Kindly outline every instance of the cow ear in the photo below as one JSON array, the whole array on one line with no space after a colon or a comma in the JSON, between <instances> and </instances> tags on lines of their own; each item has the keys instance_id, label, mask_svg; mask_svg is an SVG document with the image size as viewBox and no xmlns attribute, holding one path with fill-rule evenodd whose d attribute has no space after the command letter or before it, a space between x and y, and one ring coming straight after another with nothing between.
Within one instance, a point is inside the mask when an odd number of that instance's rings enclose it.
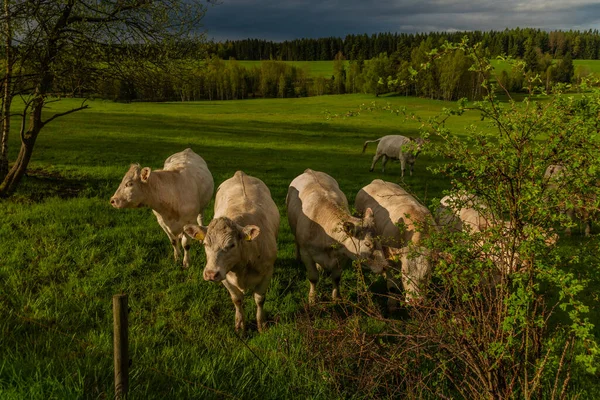
<instances>
[{"instance_id":1,"label":"cow ear","mask_svg":"<svg viewBox=\"0 0 600 400\"><path fill-rule=\"evenodd\" d=\"M369 220L374 218L374 214L371 208L367 208L365 211L364 215L364 219Z\"/></svg>"},{"instance_id":2,"label":"cow ear","mask_svg":"<svg viewBox=\"0 0 600 400\"><path fill-rule=\"evenodd\" d=\"M244 240L247 241L253 241L260 233L260 229L258 226L254 225L246 225L242 230L244 236Z\"/></svg>"},{"instance_id":3,"label":"cow ear","mask_svg":"<svg viewBox=\"0 0 600 400\"><path fill-rule=\"evenodd\" d=\"M351 236L354 234L356 226L355 225L355 224L349 221L347 221L343 223L343 229L346 234L350 236Z\"/></svg>"},{"instance_id":4,"label":"cow ear","mask_svg":"<svg viewBox=\"0 0 600 400\"><path fill-rule=\"evenodd\" d=\"M196 225L186 225L184 228L184 232L189 236L201 242L205 239L207 231L207 227L200 226Z\"/></svg>"},{"instance_id":5,"label":"cow ear","mask_svg":"<svg viewBox=\"0 0 600 400\"><path fill-rule=\"evenodd\" d=\"M140 174L140 178L142 182L147 183L148 180L151 173L151 169L149 167L145 167L141 169Z\"/></svg>"}]
</instances>

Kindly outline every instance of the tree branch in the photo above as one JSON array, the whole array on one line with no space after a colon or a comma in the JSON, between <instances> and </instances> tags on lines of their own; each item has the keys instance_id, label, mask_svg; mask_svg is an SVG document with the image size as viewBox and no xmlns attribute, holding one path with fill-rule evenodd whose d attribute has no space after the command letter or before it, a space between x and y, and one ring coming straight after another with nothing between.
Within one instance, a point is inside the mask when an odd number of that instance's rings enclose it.
<instances>
[{"instance_id":1,"label":"tree branch","mask_svg":"<svg viewBox=\"0 0 600 400\"><path fill-rule=\"evenodd\" d=\"M89 105L83 103L80 107L69 110L65 112L59 113L54 114L54 115L45 121L42 122L42 126L44 126L50 122L56 119L69 114L89 108Z\"/></svg>"}]
</instances>

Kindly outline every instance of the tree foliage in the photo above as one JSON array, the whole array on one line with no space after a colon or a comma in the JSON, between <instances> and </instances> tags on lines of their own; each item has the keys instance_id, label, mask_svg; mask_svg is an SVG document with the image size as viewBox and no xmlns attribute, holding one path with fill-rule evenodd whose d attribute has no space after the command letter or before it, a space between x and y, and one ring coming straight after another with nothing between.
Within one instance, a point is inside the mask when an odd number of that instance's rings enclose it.
<instances>
[{"instance_id":1,"label":"tree foliage","mask_svg":"<svg viewBox=\"0 0 600 400\"><path fill-rule=\"evenodd\" d=\"M529 28L516 28L499 31L437 32L421 33L398 33L356 34L348 35L343 38L331 37L314 39L308 38L277 42L255 39L236 40L221 42L210 42L208 51L224 59L234 58L240 60L258 60L279 59L285 61L325 61L334 60L336 54L341 51L349 60L367 60L384 53L391 57L397 52L401 58L407 56L424 41L430 40L435 48L442 46L445 41L457 42L466 36L472 43L479 42L488 49L492 57L503 55L521 59L528 48L539 48L542 53L549 53L556 59L570 53L575 59L597 59L600 49L600 34L598 30L576 31L545 31Z\"/></svg>"}]
</instances>

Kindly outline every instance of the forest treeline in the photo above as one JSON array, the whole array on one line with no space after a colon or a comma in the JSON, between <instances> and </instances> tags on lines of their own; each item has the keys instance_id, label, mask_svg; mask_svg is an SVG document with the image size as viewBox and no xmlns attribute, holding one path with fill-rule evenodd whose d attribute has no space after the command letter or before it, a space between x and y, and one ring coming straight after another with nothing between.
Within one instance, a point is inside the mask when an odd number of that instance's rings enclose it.
<instances>
[{"instance_id":1,"label":"forest treeline","mask_svg":"<svg viewBox=\"0 0 600 400\"><path fill-rule=\"evenodd\" d=\"M234 58L238 60L261 60L276 59L284 61L332 61L340 51L350 60L367 60L384 53L391 57L394 53L403 54L410 54L412 50L419 47L421 42L429 40L437 47L446 41L459 42L464 36L468 37L470 43L480 42L489 52L490 56L508 55L514 58L522 58L529 47L535 47L544 53L550 54L554 57L561 57L568 54L575 59L600 59L600 34L599 30L577 31L546 31L530 28L515 28L502 31L486 31L411 33L388 33L348 35L344 38L333 37L313 39L308 38L279 42L251 39L208 43L208 52L223 59Z\"/></svg>"},{"instance_id":2,"label":"forest treeline","mask_svg":"<svg viewBox=\"0 0 600 400\"><path fill-rule=\"evenodd\" d=\"M303 67L279 60L264 60L255 66L245 67L236 59L223 60L214 54L205 60L177 60L171 67L142 72L137 68L124 68L120 76L103 76L97 82L94 93L100 97L122 101L160 101L229 100L253 98L281 98L315 96L330 94L361 93L378 95L391 92L404 95L446 100L454 100L465 97L471 99L479 99L482 80L487 78L470 70L473 61L460 50L448 51L443 58L432 58L431 53L439 45L430 36L409 52L381 53L367 60L348 60L340 50L334 57L331 74L324 76L314 76L310 73L309 64ZM529 77L538 76L536 85L545 86L548 90L557 82L569 83L589 73L584 70L575 71L572 59L569 52L558 59L528 41L519 69L506 64L492 78L498 80L507 91L514 92L525 91ZM420 70L420 78L416 81L411 75ZM62 87L61 92L69 92L68 87ZM487 53L488 49L482 46L482 52Z\"/></svg>"}]
</instances>

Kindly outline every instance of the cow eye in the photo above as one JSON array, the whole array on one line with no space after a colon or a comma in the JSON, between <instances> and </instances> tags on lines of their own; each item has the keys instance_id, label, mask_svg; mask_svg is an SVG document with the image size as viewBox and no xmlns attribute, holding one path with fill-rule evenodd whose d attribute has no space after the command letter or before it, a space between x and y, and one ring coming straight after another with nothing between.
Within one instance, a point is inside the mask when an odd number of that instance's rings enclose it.
<instances>
[{"instance_id":1,"label":"cow eye","mask_svg":"<svg viewBox=\"0 0 600 400\"><path fill-rule=\"evenodd\" d=\"M133 185L133 181L128 181L130 182L127 182L125 186L128 187L132 187Z\"/></svg>"},{"instance_id":2,"label":"cow eye","mask_svg":"<svg viewBox=\"0 0 600 400\"><path fill-rule=\"evenodd\" d=\"M372 243L370 241L366 241L365 244L366 247L370 248L372 247Z\"/></svg>"},{"instance_id":3,"label":"cow eye","mask_svg":"<svg viewBox=\"0 0 600 400\"><path fill-rule=\"evenodd\" d=\"M235 242L231 243L226 247L227 250L231 249L235 247Z\"/></svg>"}]
</instances>

